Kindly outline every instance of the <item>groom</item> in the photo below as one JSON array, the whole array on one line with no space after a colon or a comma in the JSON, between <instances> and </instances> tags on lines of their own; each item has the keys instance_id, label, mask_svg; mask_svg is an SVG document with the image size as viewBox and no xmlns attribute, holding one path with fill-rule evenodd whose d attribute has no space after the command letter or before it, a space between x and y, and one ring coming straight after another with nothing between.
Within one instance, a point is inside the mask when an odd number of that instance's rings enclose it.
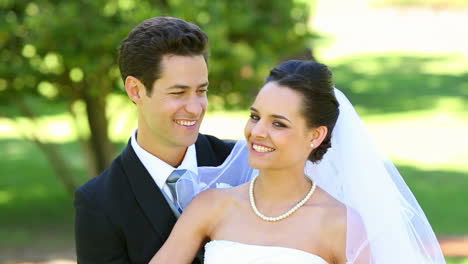
<instances>
[{"instance_id":1,"label":"groom","mask_svg":"<svg viewBox=\"0 0 468 264\"><path fill-rule=\"evenodd\" d=\"M138 115L138 128L131 137L125 149L102 174L87 183L76 191L75 198L76 218L75 224L76 246L78 263L148 263L167 238L176 221L180 210L176 202L177 196L173 188L174 176L187 171L197 174L197 166L216 166L221 164L229 154L233 145L211 136L198 133L207 105L208 71L207 67L208 39L205 33L197 26L180 19L168 17L156 17L144 21L130 32L127 38L121 43L119 55L119 65L127 94L136 106Z\"/></svg>"}]
</instances>

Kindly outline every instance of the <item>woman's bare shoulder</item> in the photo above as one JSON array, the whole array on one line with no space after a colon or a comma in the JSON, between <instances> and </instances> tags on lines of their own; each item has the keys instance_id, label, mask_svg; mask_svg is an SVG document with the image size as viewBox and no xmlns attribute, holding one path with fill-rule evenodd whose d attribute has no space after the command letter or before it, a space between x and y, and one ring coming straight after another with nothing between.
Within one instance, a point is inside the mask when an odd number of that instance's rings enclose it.
<instances>
[{"instance_id":1,"label":"woman's bare shoulder","mask_svg":"<svg viewBox=\"0 0 468 264\"><path fill-rule=\"evenodd\" d=\"M345 204L336 199L321 188L317 188L317 193L316 206L319 207L320 213L320 228L321 232L320 236L322 239L321 244L326 248L330 250L329 253L330 259L334 260L334 263L344 263L346 247L347 223L347 208Z\"/></svg>"},{"instance_id":2,"label":"woman's bare shoulder","mask_svg":"<svg viewBox=\"0 0 468 264\"><path fill-rule=\"evenodd\" d=\"M347 208L345 204L343 204L321 188L317 188L317 193L318 198L316 202L319 207L322 208L322 214L324 222L328 226L330 231L334 233L346 233L347 215Z\"/></svg>"},{"instance_id":3,"label":"woman's bare shoulder","mask_svg":"<svg viewBox=\"0 0 468 264\"><path fill-rule=\"evenodd\" d=\"M228 209L236 203L241 200L245 199L246 193L246 183L238 186L229 188L214 188L208 189L202 192L196 196L189 206L203 211L207 213L214 214L221 213Z\"/></svg>"},{"instance_id":4,"label":"woman's bare shoulder","mask_svg":"<svg viewBox=\"0 0 468 264\"><path fill-rule=\"evenodd\" d=\"M324 217L326 218L326 222L329 223L331 228L338 232L342 233L346 233L349 226L352 226L356 230L360 230L365 233L363 221L360 215L357 211L352 208L347 206L343 203L339 201L332 196L323 190L323 198L326 210L324 212Z\"/></svg>"}]
</instances>

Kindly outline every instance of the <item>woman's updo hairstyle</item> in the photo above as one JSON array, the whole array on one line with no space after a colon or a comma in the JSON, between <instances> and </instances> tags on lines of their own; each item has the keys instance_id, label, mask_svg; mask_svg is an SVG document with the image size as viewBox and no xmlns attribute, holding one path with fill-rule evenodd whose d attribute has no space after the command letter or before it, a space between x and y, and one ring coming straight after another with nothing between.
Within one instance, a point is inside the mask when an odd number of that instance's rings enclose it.
<instances>
[{"instance_id":1,"label":"woman's updo hairstyle","mask_svg":"<svg viewBox=\"0 0 468 264\"><path fill-rule=\"evenodd\" d=\"M303 96L302 113L309 127L313 127L326 126L328 129L327 134L322 143L312 151L308 159L315 163L321 160L323 156L331 146L331 135L339 114L339 104L334 93L334 84L332 78L332 73L326 65L311 61L290 60L283 63L277 67L270 71L270 75L266 78L266 82L274 81L280 85L291 89L298 92Z\"/></svg>"}]
</instances>

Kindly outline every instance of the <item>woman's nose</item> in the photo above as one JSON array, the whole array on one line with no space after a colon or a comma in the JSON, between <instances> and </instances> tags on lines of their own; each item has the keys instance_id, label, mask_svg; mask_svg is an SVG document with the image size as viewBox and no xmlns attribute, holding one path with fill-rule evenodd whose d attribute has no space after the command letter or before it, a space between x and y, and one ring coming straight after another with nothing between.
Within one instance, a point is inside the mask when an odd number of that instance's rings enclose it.
<instances>
[{"instance_id":1,"label":"woman's nose","mask_svg":"<svg viewBox=\"0 0 468 264\"><path fill-rule=\"evenodd\" d=\"M262 120L259 120L258 122L254 124L251 131L251 135L254 137L259 138L265 138L267 133L266 125L264 121L263 123Z\"/></svg>"}]
</instances>

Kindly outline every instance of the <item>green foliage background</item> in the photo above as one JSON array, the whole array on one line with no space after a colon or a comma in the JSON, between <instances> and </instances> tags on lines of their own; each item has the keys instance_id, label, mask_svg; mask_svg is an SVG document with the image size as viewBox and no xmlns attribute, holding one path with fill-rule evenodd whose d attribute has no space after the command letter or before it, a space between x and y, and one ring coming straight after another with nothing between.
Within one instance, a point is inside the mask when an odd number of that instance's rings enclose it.
<instances>
[{"instance_id":1,"label":"green foliage background","mask_svg":"<svg viewBox=\"0 0 468 264\"><path fill-rule=\"evenodd\" d=\"M19 93L35 95L46 101L77 101L85 94L92 96L105 96L111 92L121 92L121 83L116 62L116 53L118 45L131 29L143 20L151 17L165 15L180 17L197 24L204 29L210 38L211 48L210 71L211 95L216 98L213 102L217 107L238 108L247 105L269 69L283 59L296 54L302 54L310 44L312 37L306 26L310 8L307 1L274 1L264 0L242 1L220 1L198 0L189 1L171 0L163 1L129 0L62 1L44 0L30 1L20 0L0 0L0 59L4 62L0 67L0 79L1 101L13 98Z\"/></svg>"}]
</instances>

